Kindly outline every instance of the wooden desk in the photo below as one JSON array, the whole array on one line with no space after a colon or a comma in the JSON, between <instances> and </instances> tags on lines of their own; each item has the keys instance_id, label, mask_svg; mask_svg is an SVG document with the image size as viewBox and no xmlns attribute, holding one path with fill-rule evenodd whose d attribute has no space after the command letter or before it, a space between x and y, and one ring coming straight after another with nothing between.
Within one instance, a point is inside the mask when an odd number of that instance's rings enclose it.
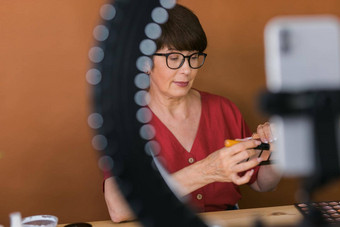
<instances>
[{"instance_id":1,"label":"wooden desk","mask_svg":"<svg viewBox=\"0 0 340 227\"><path fill-rule=\"evenodd\" d=\"M205 219L207 224L213 224L218 225L222 227L249 227L253 226L256 219L260 219L265 226L293 226L298 224L302 218L302 216L298 210L292 205L287 206L268 207L262 208L244 209L229 211L211 212L199 214L204 221Z\"/></svg>"},{"instance_id":2,"label":"wooden desk","mask_svg":"<svg viewBox=\"0 0 340 227\"><path fill-rule=\"evenodd\" d=\"M260 218L266 226L283 226L296 225L301 220L302 216L296 208L292 204L287 206L268 207L262 208L244 209L228 211L210 212L198 214L202 219L206 221L207 224L214 224L223 227L246 227L253 226L254 222L257 218ZM98 221L89 223L94 227L142 227L138 222L128 222L124 223L116 224L111 221ZM62 227L65 225L61 224L57 227Z\"/></svg>"}]
</instances>

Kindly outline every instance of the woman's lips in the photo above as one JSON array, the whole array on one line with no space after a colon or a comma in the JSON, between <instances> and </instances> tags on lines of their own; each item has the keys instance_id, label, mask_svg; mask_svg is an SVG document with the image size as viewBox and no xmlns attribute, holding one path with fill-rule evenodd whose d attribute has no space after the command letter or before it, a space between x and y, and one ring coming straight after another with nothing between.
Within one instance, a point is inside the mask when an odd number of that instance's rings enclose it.
<instances>
[{"instance_id":1,"label":"woman's lips","mask_svg":"<svg viewBox=\"0 0 340 227\"><path fill-rule=\"evenodd\" d=\"M180 87L184 87L188 86L189 82L177 82L179 81L175 82L177 81L173 82L178 86Z\"/></svg>"}]
</instances>

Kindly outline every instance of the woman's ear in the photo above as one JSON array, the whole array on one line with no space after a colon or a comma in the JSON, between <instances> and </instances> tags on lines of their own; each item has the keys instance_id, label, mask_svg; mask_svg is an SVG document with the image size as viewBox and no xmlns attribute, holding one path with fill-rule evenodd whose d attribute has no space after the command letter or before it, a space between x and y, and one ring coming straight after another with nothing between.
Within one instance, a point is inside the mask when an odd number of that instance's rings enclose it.
<instances>
[{"instance_id":1,"label":"woman's ear","mask_svg":"<svg viewBox=\"0 0 340 227\"><path fill-rule=\"evenodd\" d=\"M140 71L145 73L148 74L150 73L152 68L153 68L153 62L151 58L146 56L142 56L138 58L136 64L137 67Z\"/></svg>"},{"instance_id":2,"label":"woman's ear","mask_svg":"<svg viewBox=\"0 0 340 227\"><path fill-rule=\"evenodd\" d=\"M150 75L152 73L153 67L153 62L149 62L145 65L144 70L144 72L148 75Z\"/></svg>"},{"instance_id":3,"label":"woman's ear","mask_svg":"<svg viewBox=\"0 0 340 227\"><path fill-rule=\"evenodd\" d=\"M143 72L147 74L148 75L150 75L152 71L154 65L153 58L154 57L149 57L151 58L145 58L145 61L143 63Z\"/></svg>"}]
</instances>

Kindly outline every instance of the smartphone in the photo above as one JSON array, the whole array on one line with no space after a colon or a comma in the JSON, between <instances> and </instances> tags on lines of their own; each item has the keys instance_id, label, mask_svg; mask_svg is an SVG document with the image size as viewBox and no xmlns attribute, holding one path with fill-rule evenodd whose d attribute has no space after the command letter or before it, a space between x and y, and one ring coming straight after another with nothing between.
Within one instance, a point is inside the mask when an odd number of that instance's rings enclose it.
<instances>
[{"instance_id":1,"label":"smartphone","mask_svg":"<svg viewBox=\"0 0 340 227\"><path fill-rule=\"evenodd\" d=\"M281 92L295 93L306 91L334 89L340 89L340 50L339 19L331 15L318 15L314 16L288 16L276 17L269 21L265 28L265 53L266 75L267 87L269 91L274 93ZM273 152L272 156L286 176L307 176L312 174L315 169L314 145L313 140L314 137L312 120L306 116L273 116L270 120L275 126L275 133L277 138L276 145L276 152Z\"/></svg>"}]
</instances>

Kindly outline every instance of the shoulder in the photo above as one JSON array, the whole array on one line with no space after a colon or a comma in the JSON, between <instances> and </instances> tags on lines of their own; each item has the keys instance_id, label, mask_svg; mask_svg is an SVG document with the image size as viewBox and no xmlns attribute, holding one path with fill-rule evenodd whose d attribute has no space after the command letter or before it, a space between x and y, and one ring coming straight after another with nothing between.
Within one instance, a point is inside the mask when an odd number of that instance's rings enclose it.
<instances>
[{"instance_id":1,"label":"shoulder","mask_svg":"<svg viewBox=\"0 0 340 227\"><path fill-rule=\"evenodd\" d=\"M201 96L202 103L203 105L207 105L207 107L212 107L225 109L229 109L233 110L238 111L238 109L237 107L232 101L225 97L207 92L203 91L199 91L199 92Z\"/></svg>"},{"instance_id":2,"label":"shoulder","mask_svg":"<svg viewBox=\"0 0 340 227\"><path fill-rule=\"evenodd\" d=\"M227 98L222 96L200 91L202 103L202 114L212 127L210 128L223 128L224 132L222 134L224 138L241 138L249 136L250 132L239 109L232 101Z\"/></svg>"}]
</instances>

